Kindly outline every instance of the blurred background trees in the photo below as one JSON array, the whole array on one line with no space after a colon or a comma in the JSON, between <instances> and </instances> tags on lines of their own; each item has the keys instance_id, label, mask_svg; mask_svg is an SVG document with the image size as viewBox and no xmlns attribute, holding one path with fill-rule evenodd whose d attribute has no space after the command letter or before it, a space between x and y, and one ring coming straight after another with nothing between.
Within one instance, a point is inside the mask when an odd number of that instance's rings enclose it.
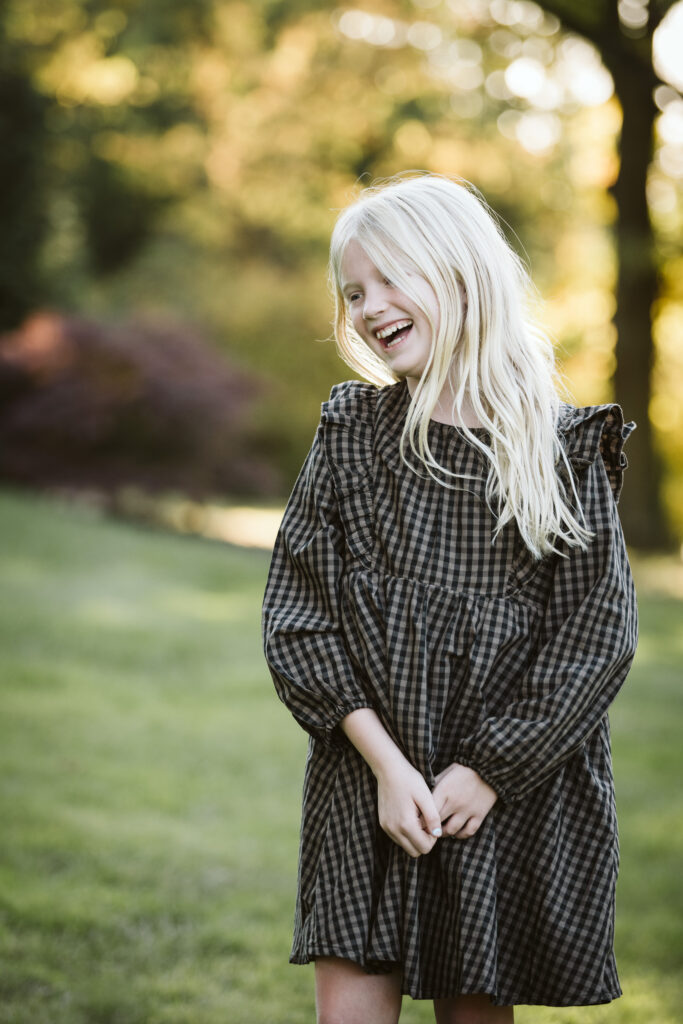
<instances>
[{"instance_id":1,"label":"blurred background trees","mask_svg":"<svg viewBox=\"0 0 683 1024\"><path fill-rule=\"evenodd\" d=\"M313 0L119 0L7 0L0 14L2 73L0 80L0 196L4 227L0 249L1 317L17 351L17 329L28 314L46 308L101 324L104 338L124 319L140 345L147 344L139 324L172 320L211 340L251 389L223 443L241 447L264 471L205 478L208 491L286 496L331 383L350 375L329 341L330 309L325 286L325 251L336 211L353 197L356 185L412 166L473 180L507 224L512 242L528 256L573 400L584 405L616 398L639 426L628 447L637 486L625 489L622 510L628 538L644 548L665 544L668 529L683 532L683 361L680 233L683 168L683 105L675 60L683 38L681 4L625 0L530 2L526 0L373 0L345 5ZM0 393L17 415L19 396L0 360Z\"/></svg>"}]
</instances>

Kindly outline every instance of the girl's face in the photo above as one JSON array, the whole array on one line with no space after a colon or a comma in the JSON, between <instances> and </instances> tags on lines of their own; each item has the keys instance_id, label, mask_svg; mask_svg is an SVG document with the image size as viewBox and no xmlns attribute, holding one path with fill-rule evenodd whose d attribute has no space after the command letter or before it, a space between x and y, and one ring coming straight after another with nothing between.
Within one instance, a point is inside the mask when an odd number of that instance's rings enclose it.
<instances>
[{"instance_id":1,"label":"girl's face","mask_svg":"<svg viewBox=\"0 0 683 1024\"><path fill-rule=\"evenodd\" d=\"M416 385L422 375L432 346L432 329L424 313L402 292L383 276L356 240L352 238L346 245L341 264L341 286L354 328L367 345L387 364L398 378L412 378ZM437 298L430 284L424 279L415 275L415 290L432 317L436 331L439 325L439 311Z\"/></svg>"}]
</instances>

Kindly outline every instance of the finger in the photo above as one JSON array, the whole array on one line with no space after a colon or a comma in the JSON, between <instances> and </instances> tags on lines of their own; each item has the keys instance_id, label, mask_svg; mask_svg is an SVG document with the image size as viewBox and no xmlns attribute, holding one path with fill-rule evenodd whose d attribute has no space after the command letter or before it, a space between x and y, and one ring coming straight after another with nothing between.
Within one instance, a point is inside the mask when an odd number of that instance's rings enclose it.
<instances>
[{"instance_id":1,"label":"finger","mask_svg":"<svg viewBox=\"0 0 683 1024\"><path fill-rule=\"evenodd\" d=\"M430 852L437 840L421 828L419 826L415 827L412 823L405 826L401 832L403 839L407 840L418 852L418 855Z\"/></svg>"},{"instance_id":2,"label":"finger","mask_svg":"<svg viewBox=\"0 0 683 1024\"><path fill-rule=\"evenodd\" d=\"M429 827L422 814L420 812L418 816L418 821L421 832L432 838L439 839L442 833L441 814L438 815L438 825L433 825L431 829ZM432 829L436 829L439 833L436 837Z\"/></svg>"},{"instance_id":3,"label":"finger","mask_svg":"<svg viewBox=\"0 0 683 1024\"><path fill-rule=\"evenodd\" d=\"M418 857L429 853L437 841L435 838L429 837L423 831L419 837L412 836L409 838L403 836L401 844L412 857Z\"/></svg>"},{"instance_id":4,"label":"finger","mask_svg":"<svg viewBox=\"0 0 683 1024\"><path fill-rule=\"evenodd\" d=\"M394 841L411 857L415 859L422 855L424 851L420 849L410 836L406 835L399 835Z\"/></svg>"},{"instance_id":5,"label":"finger","mask_svg":"<svg viewBox=\"0 0 683 1024\"><path fill-rule=\"evenodd\" d=\"M468 819L467 815L461 812L456 812L449 817L443 824L443 835L450 837L454 837L465 825Z\"/></svg>"},{"instance_id":6,"label":"finger","mask_svg":"<svg viewBox=\"0 0 683 1024\"><path fill-rule=\"evenodd\" d=\"M390 826L385 823L380 825L391 840L403 849L412 857L416 858L430 850L437 840L432 838L417 824L411 824L402 825L398 823Z\"/></svg>"},{"instance_id":7,"label":"finger","mask_svg":"<svg viewBox=\"0 0 683 1024\"><path fill-rule=\"evenodd\" d=\"M421 816L426 831L432 836L437 838L442 835L442 829L441 816L431 793L426 789L424 793L415 798L415 801Z\"/></svg>"},{"instance_id":8,"label":"finger","mask_svg":"<svg viewBox=\"0 0 683 1024\"><path fill-rule=\"evenodd\" d=\"M435 790L432 795L441 824L443 825L444 820L449 817L452 812L448 804L448 798L446 794L442 794Z\"/></svg>"},{"instance_id":9,"label":"finger","mask_svg":"<svg viewBox=\"0 0 683 1024\"><path fill-rule=\"evenodd\" d=\"M456 833L454 835L455 838L462 839L466 839L471 837L477 833L482 821L474 817L470 817L465 823L463 827Z\"/></svg>"}]
</instances>

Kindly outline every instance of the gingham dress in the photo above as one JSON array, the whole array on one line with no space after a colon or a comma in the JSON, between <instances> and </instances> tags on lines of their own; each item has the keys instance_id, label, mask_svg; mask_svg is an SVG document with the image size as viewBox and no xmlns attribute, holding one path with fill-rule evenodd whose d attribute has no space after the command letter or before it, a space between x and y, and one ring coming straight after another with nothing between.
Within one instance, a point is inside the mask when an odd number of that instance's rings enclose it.
<instances>
[{"instance_id":1,"label":"gingham dress","mask_svg":"<svg viewBox=\"0 0 683 1024\"><path fill-rule=\"evenodd\" d=\"M607 1002L621 994L613 952L614 896L619 857L607 710L630 669L637 642L636 598L616 506L626 460L621 447L635 424L624 424L620 406L562 407L558 427L594 539L586 552L575 549L534 562L512 523L491 543L494 520L485 500L486 460L454 425L430 421L429 444L439 462L474 477L455 491L418 476L400 460L399 440L411 398L405 380L382 388L354 380L335 385L285 510L274 549L263 602L262 627L265 657L279 695L310 736L304 779L297 900L291 963L307 963L318 955L343 956L375 972L402 965L403 992L419 999L487 992L495 1004L583 1005ZM439 840L430 853L413 860L381 830L378 821L376 780L338 725L345 714L369 706L432 788L437 774L453 761L473 767L500 797L474 838Z\"/></svg>"}]
</instances>

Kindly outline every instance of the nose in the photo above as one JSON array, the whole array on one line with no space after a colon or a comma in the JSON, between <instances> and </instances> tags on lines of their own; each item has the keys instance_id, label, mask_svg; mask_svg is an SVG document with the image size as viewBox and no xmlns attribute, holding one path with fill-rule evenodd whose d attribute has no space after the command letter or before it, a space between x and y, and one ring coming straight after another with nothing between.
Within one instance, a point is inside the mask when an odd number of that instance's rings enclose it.
<instances>
[{"instance_id":1,"label":"nose","mask_svg":"<svg viewBox=\"0 0 683 1024\"><path fill-rule=\"evenodd\" d=\"M385 310L387 306L387 301L382 288L379 286L374 286L366 290L362 313L364 320L373 319Z\"/></svg>"}]
</instances>

